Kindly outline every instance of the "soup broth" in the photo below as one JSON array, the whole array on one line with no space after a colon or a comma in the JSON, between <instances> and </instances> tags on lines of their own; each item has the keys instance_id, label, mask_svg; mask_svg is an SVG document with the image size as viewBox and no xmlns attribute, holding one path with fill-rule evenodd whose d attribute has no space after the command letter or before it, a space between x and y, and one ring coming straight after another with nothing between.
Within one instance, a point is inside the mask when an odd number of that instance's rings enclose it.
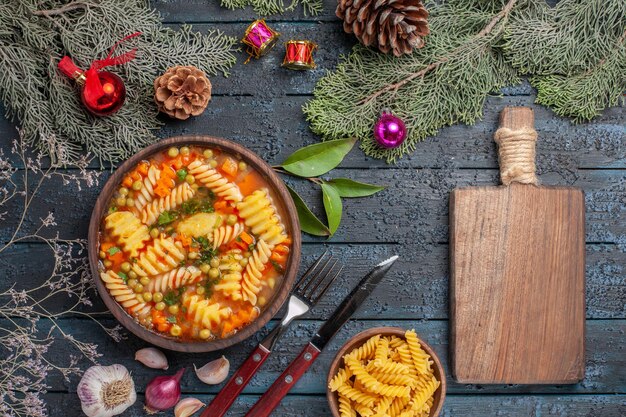
<instances>
[{"instance_id":1,"label":"soup broth","mask_svg":"<svg viewBox=\"0 0 626 417\"><path fill-rule=\"evenodd\" d=\"M228 337L254 320L273 295L282 276L290 252L291 242L268 184L259 173L238 157L215 148L184 146L163 151L140 163L125 176L108 204L108 212L102 220L99 244L100 276L112 297L143 326L155 332L185 340L204 340Z\"/></svg>"}]
</instances>

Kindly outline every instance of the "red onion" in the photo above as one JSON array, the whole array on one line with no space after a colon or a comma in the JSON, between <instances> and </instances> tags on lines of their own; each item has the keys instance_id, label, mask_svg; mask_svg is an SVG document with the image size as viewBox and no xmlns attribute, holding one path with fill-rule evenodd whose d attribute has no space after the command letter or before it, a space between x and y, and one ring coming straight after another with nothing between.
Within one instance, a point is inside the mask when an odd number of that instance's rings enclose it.
<instances>
[{"instance_id":1,"label":"red onion","mask_svg":"<svg viewBox=\"0 0 626 417\"><path fill-rule=\"evenodd\" d=\"M146 404L145 408L148 413L151 414L169 409L175 406L179 401L181 394L180 380L186 368L183 368L174 375L166 376L160 376L155 378L147 384L145 395Z\"/></svg>"}]
</instances>

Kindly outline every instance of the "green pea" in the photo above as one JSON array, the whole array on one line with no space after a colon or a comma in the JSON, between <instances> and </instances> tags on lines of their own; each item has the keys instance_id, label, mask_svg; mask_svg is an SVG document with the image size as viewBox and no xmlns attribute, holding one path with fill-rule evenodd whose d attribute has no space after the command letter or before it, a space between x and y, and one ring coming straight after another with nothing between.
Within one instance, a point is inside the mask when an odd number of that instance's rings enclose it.
<instances>
[{"instance_id":1,"label":"green pea","mask_svg":"<svg viewBox=\"0 0 626 417\"><path fill-rule=\"evenodd\" d=\"M121 196L125 196L127 195L129 191L128 188L124 187L122 187L119 189L119 193Z\"/></svg>"},{"instance_id":2,"label":"green pea","mask_svg":"<svg viewBox=\"0 0 626 417\"><path fill-rule=\"evenodd\" d=\"M145 300L142 294L136 294L136 299L140 302L145 302Z\"/></svg>"},{"instance_id":3,"label":"green pea","mask_svg":"<svg viewBox=\"0 0 626 417\"><path fill-rule=\"evenodd\" d=\"M104 260L104 262L103 263L106 268L110 268L112 266L112 262L109 260Z\"/></svg>"},{"instance_id":4,"label":"green pea","mask_svg":"<svg viewBox=\"0 0 626 417\"><path fill-rule=\"evenodd\" d=\"M226 223L231 226L237 223L238 218L236 215L232 214L231 214L227 216Z\"/></svg>"},{"instance_id":5,"label":"green pea","mask_svg":"<svg viewBox=\"0 0 626 417\"><path fill-rule=\"evenodd\" d=\"M204 149L203 156L206 158L211 158L213 155L213 151L210 149L206 149L205 151Z\"/></svg>"},{"instance_id":6,"label":"green pea","mask_svg":"<svg viewBox=\"0 0 626 417\"><path fill-rule=\"evenodd\" d=\"M142 293L144 290L144 286L141 284L136 284L133 289L137 293Z\"/></svg>"},{"instance_id":7,"label":"green pea","mask_svg":"<svg viewBox=\"0 0 626 417\"><path fill-rule=\"evenodd\" d=\"M209 163L210 167L213 168L217 167L218 163L216 160L212 159Z\"/></svg>"},{"instance_id":8,"label":"green pea","mask_svg":"<svg viewBox=\"0 0 626 417\"><path fill-rule=\"evenodd\" d=\"M196 290L196 294L201 295L203 295L204 294L206 290L205 287L201 286L198 286Z\"/></svg>"},{"instance_id":9,"label":"green pea","mask_svg":"<svg viewBox=\"0 0 626 417\"><path fill-rule=\"evenodd\" d=\"M152 301L153 296L152 293L148 292L144 292L142 295L145 302L149 302Z\"/></svg>"},{"instance_id":10,"label":"green pea","mask_svg":"<svg viewBox=\"0 0 626 417\"><path fill-rule=\"evenodd\" d=\"M154 239L158 238L160 233L158 229L158 228L154 227L156 228L151 229L150 232L150 236Z\"/></svg>"},{"instance_id":11,"label":"green pea","mask_svg":"<svg viewBox=\"0 0 626 417\"><path fill-rule=\"evenodd\" d=\"M215 268L210 268L208 275L210 278L214 279L218 277L219 277L219 269Z\"/></svg>"},{"instance_id":12,"label":"green pea","mask_svg":"<svg viewBox=\"0 0 626 417\"><path fill-rule=\"evenodd\" d=\"M211 335L211 331L208 329L202 329L199 333L199 337L202 339L208 339Z\"/></svg>"},{"instance_id":13,"label":"green pea","mask_svg":"<svg viewBox=\"0 0 626 417\"><path fill-rule=\"evenodd\" d=\"M244 267L247 266L248 262L248 258L244 258L239 261L240 265Z\"/></svg>"},{"instance_id":14,"label":"green pea","mask_svg":"<svg viewBox=\"0 0 626 417\"><path fill-rule=\"evenodd\" d=\"M239 161L238 167L240 171L245 171L247 168L247 164L245 162L241 161L240 163Z\"/></svg>"},{"instance_id":15,"label":"green pea","mask_svg":"<svg viewBox=\"0 0 626 417\"><path fill-rule=\"evenodd\" d=\"M135 203L134 205L134 200L131 198L127 198L126 201L126 205L129 207L134 207Z\"/></svg>"},{"instance_id":16,"label":"green pea","mask_svg":"<svg viewBox=\"0 0 626 417\"><path fill-rule=\"evenodd\" d=\"M99 253L99 257L102 259L105 259L106 257L106 253L104 251L100 251Z\"/></svg>"},{"instance_id":17,"label":"green pea","mask_svg":"<svg viewBox=\"0 0 626 417\"><path fill-rule=\"evenodd\" d=\"M189 155L190 151L190 148L185 146L186 147L181 147L180 152L181 155Z\"/></svg>"},{"instance_id":18,"label":"green pea","mask_svg":"<svg viewBox=\"0 0 626 417\"><path fill-rule=\"evenodd\" d=\"M137 284L138 283L136 279L129 279L127 283L127 285L131 288L135 287Z\"/></svg>"},{"instance_id":19,"label":"green pea","mask_svg":"<svg viewBox=\"0 0 626 417\"><path fill-rule=\"evenodd\" d=\"M116 204L121 207L125 206L126 204L126 198L124 197L120 197L116 199Z\"/></svg>"},{"instance_id":20,"label":"green pea","mask_svg":"<svg viewBox=\"0 0 626 417\"><path fill-rule=\"evenodd\" d=\"M154 308L159 311L163 311L164 310L166 306L164 302L157 302ZM154 300L154 295L153 298Z\"/></svg>"},{"instance_id":21,"label":"green pea","mask_svg":"<svg viewBox=\"0 0 626 417\"><path fill-rule=\"evenodd\" d=\"M210 270L210 266L208 264L204 263L200 265L199 268L203 274L208 274L209 270Z\"/></svg>"},{"instance_id":22,"label":"green pea","mask_svg":"<svg viewBox=\"0 0 626 417\"><path fill-rule=\"evenodd\" d=\"M163 299L163 294L161 292L157 292L153 294L153 301L157 302L161 302Z\"/></svg>"},{"instance_id":23,"label":"green pea","mask_svg":"<svg viewBox=\"0 0 626 417\"><path fill-rule=\"evenodd\" d=\"M189 184L193 184L195 181L195 177L193 175L189 174L185 177L185 181Z\"/></svg>"},{"instance_id":24,"label":"green pea","mask_svg":"<svg viewBox=\"0 0 626 417\"><path fill-rule=\"evenodd\" d=\"M128 273L128 277L132 279L137 279L138 276L136 272L135 271L131 271Z\"/></svg>"},{"instance_id":25,"label":"green pea","mask_svg":"<svg viewBox=\"0 0 626 417\"><path fill-rule=\"evenodd\" d=\"M182 328L178 325L173 325L170 329L170 333L171 335L176 337L181 335L182 333Z\"/></svg>"},{"instance_id":26,"label":"green pea","mask_svg":"<svg viewBox=\"0 0 626 417\"><path fill-rule=\"evenodd\" d=\"M220 263L219 259L215 257L210 260L210 266L214 268L217 268L220 264Z\"/></svg>"},{"instance_id":27,"label":"green pea","mask_svg":"<svg viewBox=\"0 0 626 417\"><path fill-rule=\"evenodd\" d=\"M168 307L168 312L172 314L178 314L179 310L179 306L176 304L175 304Z\"/></svg>"},{"instance_id":28,"label":"green pea","mask_svg":"<svg viewBox=\"0 0 626 417\"><path fill-rule=\"evenodd\" d=\"M168 149L168 155L169 157L174 158L179 155L179 151L176 147L172 147Z\"/></svg>"},{"instance_id":29,"label":"green pea","mask_svg":"<svg viewBox=\"0 0 626 417\"><path fill-rule=\"evenodd\" d=\"M128 273L130 271L131 267L130 263L126 262L123 262L120 267L123 272Z\"/></svg>"},{"instance_id":30,"label":"green pea","mask_svg":"<svg viewBox=\"0 0 626 417\"><path fill-rule=\"evenodd\" d=\"M140 280L140 283L145 286L147 286L150 282L150 278L146 277L142 277Z\"/></svg>"},{"instance_id":31,"label":"green pea","mask_svg":"<svg viewBox=\"0 0 626 417\"><path fill-rule=\"evenodd\" d=\"M136 191L140 190L142 187L142 182L139 180L135 180L132 185L132 189Z\"/></svg>"}]
</instances>

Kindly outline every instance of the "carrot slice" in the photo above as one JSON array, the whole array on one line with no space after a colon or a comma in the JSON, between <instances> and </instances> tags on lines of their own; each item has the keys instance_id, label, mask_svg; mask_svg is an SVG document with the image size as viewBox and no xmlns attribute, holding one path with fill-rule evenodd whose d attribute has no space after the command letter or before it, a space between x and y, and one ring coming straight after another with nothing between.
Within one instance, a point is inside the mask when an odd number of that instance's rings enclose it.
<instances>
[{"instance_id":1,"label":"carrot slice","mask_svg":"<svg viewBox=\"0 0 626 417\"><path fill-rule=\"evenodd\" d=\"M221 167L222 171L231 176L234 177L237 175L238 169L238 165L236 161L235 162L232 158L226 157L228 158L225 158L223 163Z\"/></svg>"},{"instance_id":2,"label":"carrot slice","mask_svg":"<svg viewBox=\"0 0 626 417\"><path fill-rule=\"evenodd\" d=\"M142 161L137 167L137 172L143 176L147 176L149 167L150 164L146 161Z\"/></svg>"},{"instance_id":3,"label":"carrot slice","mask_svg":"<svg viewBox=\"0 0 626 417\"><path fill-rule=\"evenodd\" d=\"M243 231L239 236L240 239L248 245L250 245L254 243L254 238L247 233L248 232Z\"/></svg>"},{"instance_id":4,"label":"carrot slice","mask_svg":"<svg viewBox=\"0 0 626 417\"><path fill-rule=\"evenodd\" d=\"M274 252L281 254L288 254L290 251L289 247L282 244L275 247Z\"/></svg>"}]
</instances>

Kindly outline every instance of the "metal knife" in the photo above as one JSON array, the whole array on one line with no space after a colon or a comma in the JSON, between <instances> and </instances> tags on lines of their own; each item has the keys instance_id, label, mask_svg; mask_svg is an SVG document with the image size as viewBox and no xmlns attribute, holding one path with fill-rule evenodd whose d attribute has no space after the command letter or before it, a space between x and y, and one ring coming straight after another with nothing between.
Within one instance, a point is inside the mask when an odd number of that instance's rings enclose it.
<instances>
[{"instance_id":1,"label":"metal knife","mask_svg":"<svg viewBox=\"0 0 626 417\"><path fill-rule=\"evenodd\" d=\"M297 357L287 368L250 410L245 417L268 417L279 404L283 398L312 364L323 349L332 338L349 319L362 303L372 292L390 269L399 256L394 256L377 265L367 274L344 300L308 343Z\"/></svg>"}]
</instances>

